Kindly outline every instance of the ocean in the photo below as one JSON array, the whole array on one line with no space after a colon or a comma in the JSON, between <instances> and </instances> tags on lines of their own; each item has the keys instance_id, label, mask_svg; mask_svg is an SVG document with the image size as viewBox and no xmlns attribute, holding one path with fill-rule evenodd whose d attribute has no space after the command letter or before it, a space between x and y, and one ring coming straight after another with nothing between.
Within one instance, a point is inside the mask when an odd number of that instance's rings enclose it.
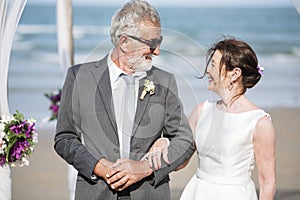
<instances>
[{"instance_id":1,"label":"ocean","mask_svg":"<svg viewBox=\"0 0 300 200\"><path fill-rule=\"evenodd\" d=\"M162 22L164 40L161 46L161 55L154 58L153 63L157 66L175 74L177 80L179 92L186 110L188 116L195 105L207 99L216 97L207 91L206 81L195 78L203 74L205 67L205 52L213 43L225 36L233 36L250 44L256 52L260 63L265 69L263 78L253 89L249 89L246 94L251 100L262 108L287 107L300 107L300 16L294 7L273 8L176 8L158 7ZM9 105L11 114L17 109L26 115L44 121L50 114L48 108L51 102L43 95L61 88L64 80L65 72L59 65L56 30L56 9L54 5L37 5L27 4L22 15L14 40L10 61L9 76ZM112 47L109 36L110 19L118 8L114 7L84 6L73 6L73 27L75 58L75 64L91 60L97 60L103 57Z\"/></svg>"}]
</instances>

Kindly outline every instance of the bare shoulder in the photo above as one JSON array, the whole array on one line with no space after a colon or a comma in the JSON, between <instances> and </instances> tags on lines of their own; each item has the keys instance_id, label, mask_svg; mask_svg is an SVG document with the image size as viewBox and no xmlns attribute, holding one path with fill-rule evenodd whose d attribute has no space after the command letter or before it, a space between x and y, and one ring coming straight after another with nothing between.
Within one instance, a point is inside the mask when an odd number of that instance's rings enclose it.
<instances>
[{"instance_id":1,"label":"bare shoulder","mask_svg":"<svg viewBox=\"0 0 300 200\"><path fill-rule=\"evenodd\" d=\"M256 125L254 135L254 139L258 139L273 138L275 137L275 131L269 114L266 113L266 114L259 119Z\"/></svg>"}]
</instances>

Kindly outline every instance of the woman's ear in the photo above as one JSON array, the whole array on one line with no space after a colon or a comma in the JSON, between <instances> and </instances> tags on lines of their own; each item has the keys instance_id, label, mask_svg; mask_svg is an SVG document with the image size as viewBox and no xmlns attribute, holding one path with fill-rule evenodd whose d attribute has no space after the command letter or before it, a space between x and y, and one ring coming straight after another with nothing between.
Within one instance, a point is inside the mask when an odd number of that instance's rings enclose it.
<instances>
[{"instance_id":1,"label":"woman's ear","mask_svg":"<svg viewBox=\"0 0 300 200\"><path fill-rule=\"evenodd\" d=\"M233 69L231 75L231 81L235 82L237 80L241 77L242 73L242 70L239 68L237 67Z\"/></svg>"}]
</instances>

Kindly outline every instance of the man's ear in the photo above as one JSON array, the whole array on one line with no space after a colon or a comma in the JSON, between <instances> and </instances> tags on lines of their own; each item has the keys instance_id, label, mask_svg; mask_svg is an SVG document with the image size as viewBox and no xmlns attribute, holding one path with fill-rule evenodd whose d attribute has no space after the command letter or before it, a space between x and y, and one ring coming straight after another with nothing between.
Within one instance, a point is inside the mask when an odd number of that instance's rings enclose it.
<instances>
[{"instance_id":1,"label":"man's ear","mask_svg":"<svg viewBox=\"0 0 300 200\"><path fill-rule=\"evenodd\" d=\"M119 39L119 45L122 52L126 53L128 50L128 37L125 35L121 35Z\"/></svg>"}]
</instances>

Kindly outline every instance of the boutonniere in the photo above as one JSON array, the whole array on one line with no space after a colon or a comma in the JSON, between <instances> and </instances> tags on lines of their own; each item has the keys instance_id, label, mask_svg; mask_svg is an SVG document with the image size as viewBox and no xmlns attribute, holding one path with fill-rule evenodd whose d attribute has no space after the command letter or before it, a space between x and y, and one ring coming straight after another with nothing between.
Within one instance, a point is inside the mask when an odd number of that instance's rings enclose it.
<instances>
[{"instance_id":1,"label":"boutonniere","mask_svg":"<svg viewBox=\"0 0 300 200\"><path fill-rule=\"evenodd\" d=\"M153 82L154 81L148 81L150 80L146 79L144 84L144 88L140 97L140 98L142 101L148 92L151 96L152 95L155 93L155 86Z\"/></svg>"}]
</instances>

